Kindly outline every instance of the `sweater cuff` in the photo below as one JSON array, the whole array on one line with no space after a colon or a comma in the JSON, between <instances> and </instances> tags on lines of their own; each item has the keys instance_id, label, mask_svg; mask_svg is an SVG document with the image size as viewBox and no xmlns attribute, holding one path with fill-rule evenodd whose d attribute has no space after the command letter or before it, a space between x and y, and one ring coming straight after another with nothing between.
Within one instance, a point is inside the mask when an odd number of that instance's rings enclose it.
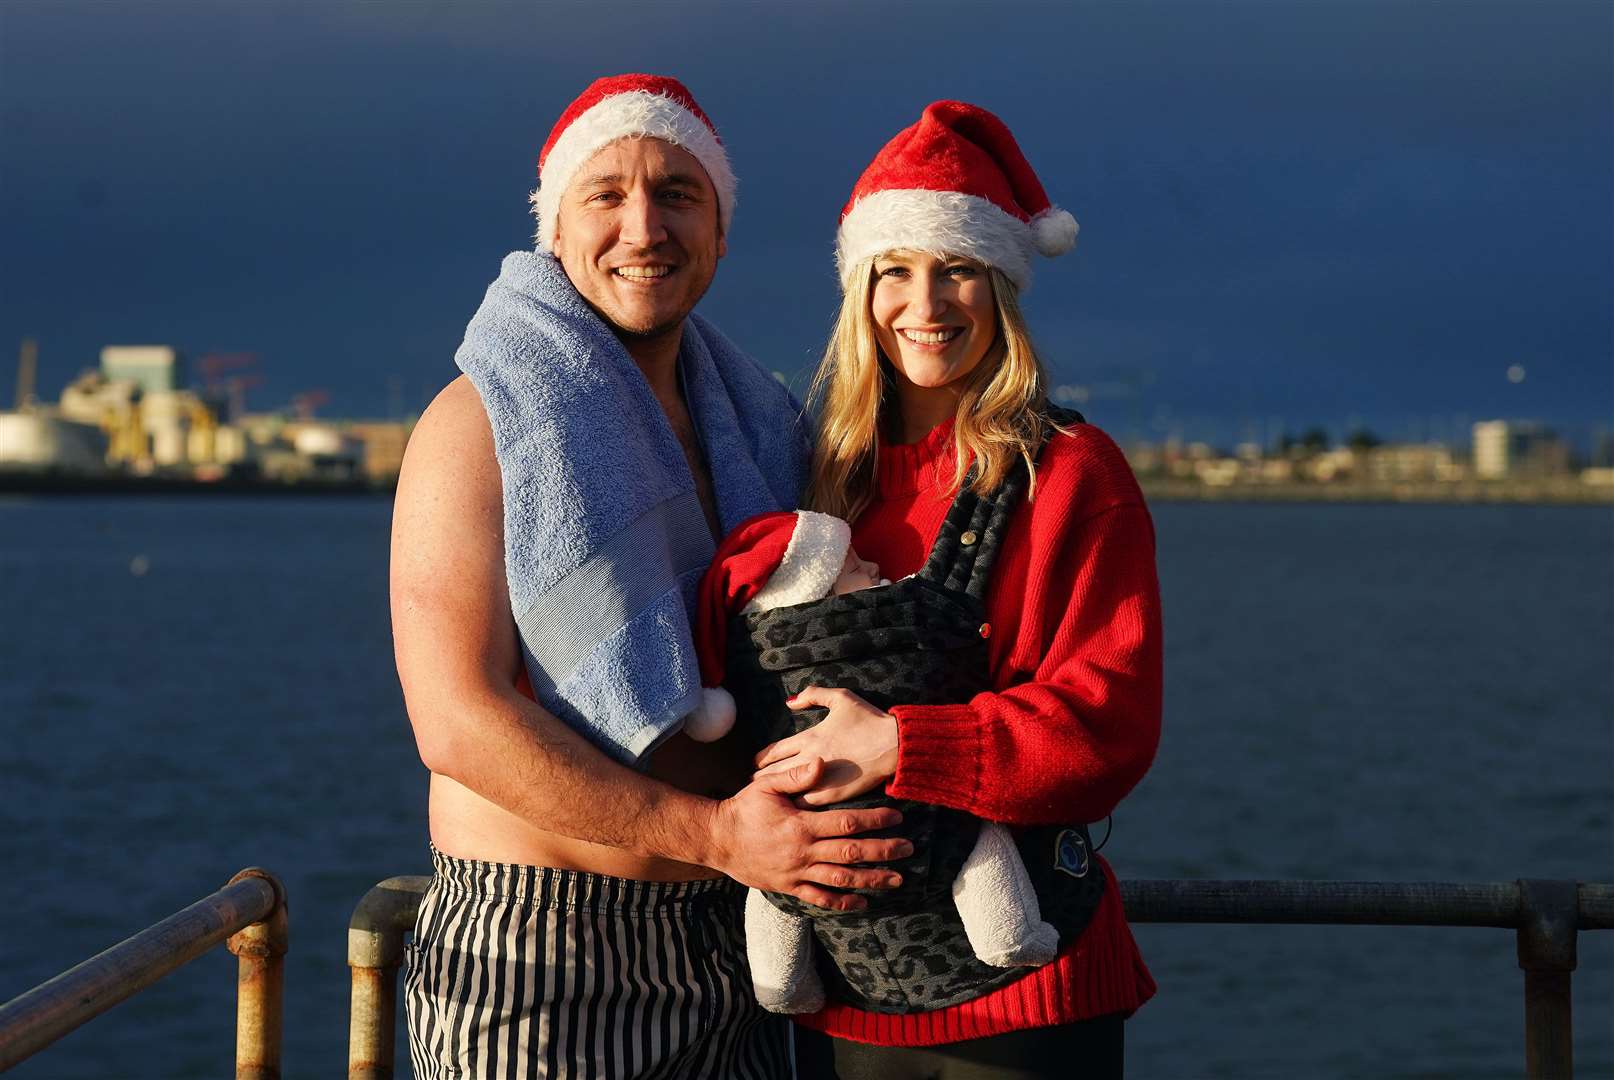
<instances>
[{"instance_id":1,"label":"sweater cuff","mask_svg":"<svg viewBox=\"0 0 1614 1080\"><path fill-rule=\"evenodd\" d=\"M968 810L978 798L980 777L979 722L969 705L906 705L893 707L889 712L898 722L899 739L897 767L886 791L893 797Z\"/></svg>"}]
</instances>

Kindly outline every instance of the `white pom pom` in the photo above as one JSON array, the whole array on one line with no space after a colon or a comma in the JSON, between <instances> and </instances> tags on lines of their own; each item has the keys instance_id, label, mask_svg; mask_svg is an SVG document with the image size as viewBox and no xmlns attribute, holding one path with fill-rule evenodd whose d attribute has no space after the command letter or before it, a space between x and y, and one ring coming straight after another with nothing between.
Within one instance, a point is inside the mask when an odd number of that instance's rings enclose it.
<instances>
[{"instance_id":1,"label":"white pom pom","mask_svg":"<svg viewBox=\"0 0 1614 1080\"><path fill-rule=\"evenodd\" d=\"M1068 211L1053 206L1034 216L1030 222L1036 247L1043 256L1053 257L1061 255L1071 250L1075 243L1079 229L1078 223Z\"/></svg>"},{"instance_id":2,"label":"white pom pom","mask_svg":"<svg viewBox=\"0 0 1614 1080\"><path fill-rule=\"evenodd\" d=\"M692 740L699 742L713 742L723 737L732 729L736 716L736 708L734 700L729 692L719 687L703 689L700 703L686 720L683 730Z\"/></svg>"}]
</instances>

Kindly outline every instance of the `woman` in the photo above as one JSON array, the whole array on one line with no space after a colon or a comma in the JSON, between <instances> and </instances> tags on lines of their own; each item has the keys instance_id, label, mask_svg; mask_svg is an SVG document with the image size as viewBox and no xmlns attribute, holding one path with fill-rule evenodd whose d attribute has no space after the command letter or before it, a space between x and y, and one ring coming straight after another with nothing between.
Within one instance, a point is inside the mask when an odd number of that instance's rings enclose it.
<instances>
[{"instance_id":1,"label":"woman","mask_svg":"<svg viewBox=\"0 0 1614 1080\"><path fill-rule=\"evenodd\" d=\"M837 250L845 299L815 385L821 420L807 506L854 520L853 547L894 579L931 566L942 547L992 543L997 551L984 601L989 689L958 705L894 706L886 713L843 689L811 687L791 707L827 709L824 721L761 752L759 769L783 768L815 756L835 764L806 802L817 806L858 796L883 784L893 797L957 809L1019 828L1102 821L1141 778L1157 747L1161 696L1159 608L1151 521L1133 476L1117 446L1095 428L1048 406L1044 377L1015 298L1029 282L1033 248L1051 256L1070 249L1077 229L1069 215L1052 207L1008 129L992 114L961 102L936 102L885 147L866 170L842 214ZM1123 1021L1155 991L1126 924L1114 878L1078 833L1065 829L1050 877L1104 874L1088 909L1067 918L1054 962L990 980L969 1000L926 1011L880 1011L833 1000L821 1011L798 1019L798 1056L804 1078L1120 1076ZM1027 492L994 536L958 529L955 500L992 497L1019 475Z\"/></svg>"}]
</instances>

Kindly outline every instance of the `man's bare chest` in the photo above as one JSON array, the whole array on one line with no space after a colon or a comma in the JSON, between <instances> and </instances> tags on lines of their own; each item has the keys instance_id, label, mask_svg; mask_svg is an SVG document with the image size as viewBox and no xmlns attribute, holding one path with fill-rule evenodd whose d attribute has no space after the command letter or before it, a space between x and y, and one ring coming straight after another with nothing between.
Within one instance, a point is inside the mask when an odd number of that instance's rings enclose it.
<instances>
[{"instance_id":1,"label":"man's bare chest","mask_svg":"<svg viewBox=\"0 0 1614 1080\"><path fill-rule=\"evenodd\" d=\"M722 531L710 470L696 431L687 411L681 404L676 410L668 410L669 422L680 445L694 481L696 492L714 538L720 538Z\"/></svg>"}]
</instances>

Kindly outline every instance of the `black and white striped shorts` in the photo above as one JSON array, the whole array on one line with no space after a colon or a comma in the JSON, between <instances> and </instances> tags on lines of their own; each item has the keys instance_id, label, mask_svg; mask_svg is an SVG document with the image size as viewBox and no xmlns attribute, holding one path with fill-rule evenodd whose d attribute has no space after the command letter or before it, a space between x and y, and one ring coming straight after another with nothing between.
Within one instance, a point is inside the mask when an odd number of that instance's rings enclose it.
<instances>
[{"instance_id":1,"label":"black and white striped shorts","mask_svg":"<svg viewBox=\"0 0 1614 1080\"><path fill-rule=\"evenodd\" d=\"M405 987L411 1060L417 1080L445 1078L747 1078L778 1080L792 1075L787 1022L762 1010L754 999L744 950L743 887L727 879L681 882L650 882L548 868L456 859L433 850L435 874L422 902L406 964Z\"/></svg>"}]
</instances>

